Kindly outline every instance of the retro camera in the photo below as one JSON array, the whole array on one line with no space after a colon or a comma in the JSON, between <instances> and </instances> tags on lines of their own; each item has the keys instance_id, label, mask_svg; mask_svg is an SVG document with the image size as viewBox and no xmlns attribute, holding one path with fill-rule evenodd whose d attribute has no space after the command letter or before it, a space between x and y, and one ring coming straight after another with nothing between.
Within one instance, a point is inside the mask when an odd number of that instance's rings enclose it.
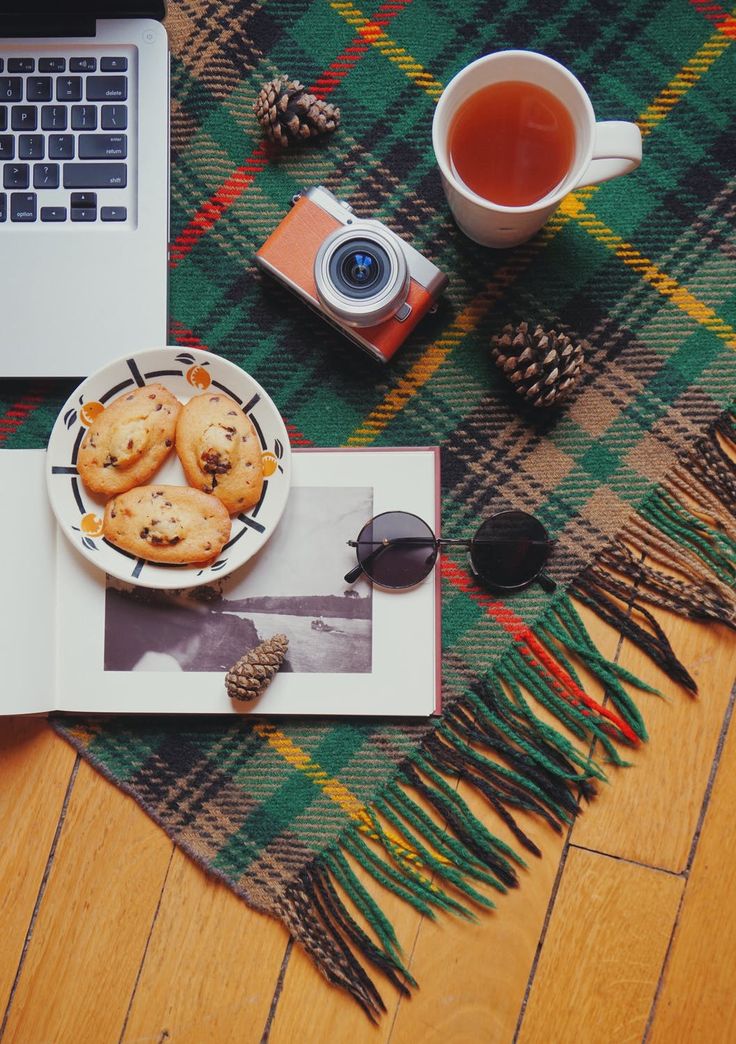
<instances>
[{"instance_id":1,"label":"retro camera","mask_svg":"<svg viewBox=\"0 0 736 1044\"><path fill-rule=\"evenodd\" d=\"M349 205L321 186L309 189L295 197L293 207L255 255L257 264L279 280L355 343L382 363L389 360L421 319L434 305L449 280L437 267L379 221L357 218Z\"/></svg>"}]
</instances>

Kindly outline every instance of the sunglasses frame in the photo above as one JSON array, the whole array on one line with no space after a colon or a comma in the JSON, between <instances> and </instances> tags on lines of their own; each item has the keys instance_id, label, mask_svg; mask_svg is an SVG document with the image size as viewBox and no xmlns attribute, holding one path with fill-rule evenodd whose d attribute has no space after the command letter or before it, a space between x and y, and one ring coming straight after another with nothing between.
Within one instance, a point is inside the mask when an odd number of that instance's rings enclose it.
<instances>
[{"instance_id":1,"label":"sunglasses frame","mask_svg":"<svg viewBox=\"0 0 736 1044\"><path fill-rule=\"evenodd\" d=\"M388 511L379 513L367 521L360 530L357 540L348 540L347 545L356 548L357 565L344 576L345 583L354 583L362 575L366 575L373 585L389 590L408 590L423 582L436 566L437 558L443 547L468 547L470 567L474 577L491 590L503 593L514 593L524 589L538 581L547 593L552 593L556 587L555 581L545 573L545 568L555 542L552 538L529 542L535 545L544 545L548 551L540 567L533 576L516 585L505 585L494 583L480 574L472 560L472 548L481 529L490 522L509 514L519 514L534 520L546 534L546 529L536 517L519 509L503 509L485 518L472 538L447 538L437 537L427 522L414 513L405 511ZM360 561L358 550L362 534L378 519L389 514L400 514L415 519L425 526L431 537L431 541L427 537L427 543L433 546L432 559L425 574L413 583L392 585L374 580ZM384 540L377 543L376 549L371 555L378 554L386 547L390 546L390 541ZM405 537L398 539L408 542L422 542L424 537ZM489 541L494 544L502 541Z\"/></svg>"}]
</instances>

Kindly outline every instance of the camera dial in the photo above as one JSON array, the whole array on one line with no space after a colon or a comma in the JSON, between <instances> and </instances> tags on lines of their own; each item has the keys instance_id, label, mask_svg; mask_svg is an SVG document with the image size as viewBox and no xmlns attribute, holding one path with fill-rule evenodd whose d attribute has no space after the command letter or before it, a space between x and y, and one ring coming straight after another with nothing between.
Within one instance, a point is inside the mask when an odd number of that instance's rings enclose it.
<instances>
[{"instance_id":1,"label":"camera dial","mask_svg":"<svg viewBox=\"0 0 736 1044\"><path fill-rule=\"evenodd\" d=\"M314 274L318 294L325 309L348 326L365 327L377 324L393 316L406 298L410 280L404 253L394 241L394 237L377 222L367 221L338 229L325 239L315 259Z\"/></svg>"}]
</instances>

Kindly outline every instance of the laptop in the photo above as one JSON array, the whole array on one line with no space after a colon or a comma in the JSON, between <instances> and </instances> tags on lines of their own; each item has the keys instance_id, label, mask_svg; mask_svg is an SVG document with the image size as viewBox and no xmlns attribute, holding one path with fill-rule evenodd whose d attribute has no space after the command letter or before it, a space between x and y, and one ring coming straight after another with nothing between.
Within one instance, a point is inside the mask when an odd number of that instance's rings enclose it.
<instances>
[{"instance_id":1,"label":"laptop","mask_svg":"<svg viewBox=\"0 0 736 1044\"><path fill-rule=\"evenodd\" d=\"M117 356L167 343L167 273L169 177L169 58L162 0L0 0L0 377L84 377Z\"/></svg>"}]
</instances>

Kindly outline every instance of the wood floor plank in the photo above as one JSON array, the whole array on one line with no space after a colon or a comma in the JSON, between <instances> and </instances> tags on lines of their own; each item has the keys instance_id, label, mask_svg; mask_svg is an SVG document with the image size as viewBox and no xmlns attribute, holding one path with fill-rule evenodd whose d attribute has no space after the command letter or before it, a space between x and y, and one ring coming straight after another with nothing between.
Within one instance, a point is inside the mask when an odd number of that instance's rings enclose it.
<instances>
[{"instance_id":1,"label":"wood floor plank","mask_svg":"<svg viewBox=\"0 0 736 1044\"><path fill-rule=\"evenodd\" d=\"M61 1044L118 1041L123 1022L170 859L172 846L162 831L131 801L82 761L71 796L63 829L9 1016L3 1044L26 1044L45 1041Z\"/></svg>"},{"instance_id":2,"label":"wood floor plank","mask_svg":"<svg viewBox=\"0 0 736 1044\"><path fill-rule=\"evenodd\" d=\"M584 850L570 848L520 1031L518 1044L567 1044L572 1041L583 1041L587 1044L627 1044L641 1041L685 881L675 875Z\"/></svg>"},{"instance_id":3,"label":"wood floor plank","mask_svg":"<svg viewBox=\"0 0 736 1044\"><path fill-rule=\"evenodd\" d=\"M123 1042L172 1040L179 1044L200 1044L204 1041L215 1041L219 1044L259 1044L289 936L282 924L254 911L226 887L203 873L181 850L176 849L127 1021Z\"/></svg>"},{"instance_id":4,"label":"wood floor plank","mask_svg":"<svg viewBox=\"0 0 736 1044\"><path fill-rule=\"evenodd\" d=\"M710 1044L731 1044L736 1034L736 994L733 983L733 972L736 965L736 833L734 829L734 809L736 805L736 724L732 718L699 839L660 994L656 1005L649 1044L675 1044L706 1041Z\"/></svg>"},{"instance_id":5,"label":"wood floor plank","mask_svg":"<svg viewBox=\"0 0 736 1044\"><path fill-rule=\"evenodd\" d=\"M736 673L736 635L722 627L688 621L658 609L654 614L665 629L676 651L699 685L699 697L693 698L669 680L649 659L627 641L622 647L620 663L667 695L666 701L644 694L636 697L648 727L651 740L633 755L634 768L611 771L611 787L605 788L588 813L574 826L573 841L579 845L678 872L684 870L702 803L728 699Z\"/></svg>"},{"instance_id":6,"label":"wood floor plank","mask_svg":"<svg viewBox=\"0 0 736 1044\"><path fill-rule=\"evenodd\" d=\"M74 751L54 734L43 719L19 717L3 719L0 725L0 836L3 840L0 850L0 921L3 941L0 951L0 1022L8 1000L43 877L75 759Z\"/></svg>"}]
</instances>

